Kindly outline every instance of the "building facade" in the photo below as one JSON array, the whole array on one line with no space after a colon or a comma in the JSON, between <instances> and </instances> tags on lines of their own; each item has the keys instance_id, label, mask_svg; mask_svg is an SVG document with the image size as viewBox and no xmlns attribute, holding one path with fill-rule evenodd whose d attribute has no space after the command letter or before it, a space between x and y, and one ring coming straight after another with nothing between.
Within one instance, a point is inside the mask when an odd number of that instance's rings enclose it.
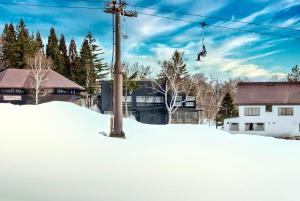
<instances>
[{"instance_id":1,"label":"building facade","mask_svg":"<svg viewBox=\"0 0 300 201\"><path fill-rule=\"evenodd\" d=\"M168 120L168 114L165 103L165 97L161 94L157 92L153 89L151 81L138 81L138 87L127 95L127 100L128 113L130 116L134 116L136 120L142 123L153 124L167 124ZM172 123L179 123L194 124L198 123L198 112L196 109L196 101L195 97L188 97L188 101L179 105L178 111L173 114L172 119ZM108 114L112 113L113 99L113 94L112 81L101 81L101 93L99 99L98 106L101 112L101 113ZM123 108L125 114L126 106L126 98L123 96ZM178 102L185 97L178 96Z\"/></svg>"},{"instance_id":2,"label":"building facade","mask_svg":"<svg viewBox=\"0 0 300 201\"><path fill-rule=\"evenodd\" d=\"M34 89L33 78L31 69L6 69L0 73L0 103L25 104L32 104L35 102L33 93ZM50 69L47 73L45 77L45 82L43 82L41 88L44 92L39 101L41 103L52 101L61 101L76 102L79 98L79 93L84 90L84 88L54 71Z\"/></svg>"},{"instance_id":3,"label":"building facade","mask_svg":"<svg viewBox=\"0 0 300 201\"><path fill-rule=\"evenodd\" d=\"M234 101L239 111L239 117L224 120L224 129L225 130L231 133L241 133L255 135L259 135L277 137L285 137L300 136L300 83L274 82L262 82L256 83L253 82L249 83L240 83L238 86L237 92L235 96Z\"/></svg>"}]
</instances>

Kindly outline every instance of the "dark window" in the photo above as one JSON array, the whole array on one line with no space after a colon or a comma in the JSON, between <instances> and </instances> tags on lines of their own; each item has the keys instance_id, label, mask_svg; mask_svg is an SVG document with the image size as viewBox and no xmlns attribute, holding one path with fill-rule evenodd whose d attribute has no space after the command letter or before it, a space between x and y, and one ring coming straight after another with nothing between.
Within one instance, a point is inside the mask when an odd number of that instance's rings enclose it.
<instances>
[{"instance_id":1,"label":"dark window","mask_svg":"<svg viewBox=\"0 0 300 201\"><path fill-rule=\"evenodd\" d=\"M230 131L239 131L239 123L230 123L229 128ZM229 122L228 121L228 123L229 123Z\"/></svg>"},{"instance_id":2,"label":"dark window","mask_svg":"<svg viewBox=\"0 0 300 201\"><path fill-rule=\"evenodd\" d=\"M246 123L245 131L253 131L254 129L254 124L252 123Z\"/></svg>"},{"instance_id":3,"label":"dark window","mask_svg":"<svg viewBox=\"0 0 300 201\"><path fill-rule=\"evenodd\" d=\"M25 90L24 92L24 89L16 89L12 88L9 88L5 89L0 89L0 92L3 94L24 94Z\"/></svg>"},{"instance_id":4,"label":"dark window","mask_svg":"<svg viewBox=\"0 0 300 201\"><path fill-rule=\"evenodd\" d=\"M272 112L272 105L266 105L266 112Z\"/></svg>"},{"instance_id":5,"label":"dark window","mask_svg":"<svg viewBox=\"0 0 300 201\"><path fill-rule=\"evenodd\" d=\"M245 126L245 131L264 131L265 129L265 124L263 123L246 123Z\"/></svg>"},{"instance_id":6,"label":"dark window","mask_svg":"<svg viewBox=\"0 0 300 201\"><path fill-rule=\"evenodd\" d=\"M76 90L72 89L55 89L54 92L56 94L76 94Z\"/></svg>"},{"instance_id":7,"label":"dark window","mask_svg":"<svg viewBox=\"0 0 300 201\"><path fill-rule=\"evenodd\" d=\"M293 108L291 107L279 107L278 110L278 115L281 116L293 116Z\"/></svg>"},{"instance_id":8,"label":"dark window","mask_svg":"<svg viewBox=\"0 0 300 201\"><path fill-rule=\"evenodd\" d=\"M260 108L258 107L251 107L249 108L245 108L244 111L245 116L260 116Z\"/></svg>"}]
</instances>

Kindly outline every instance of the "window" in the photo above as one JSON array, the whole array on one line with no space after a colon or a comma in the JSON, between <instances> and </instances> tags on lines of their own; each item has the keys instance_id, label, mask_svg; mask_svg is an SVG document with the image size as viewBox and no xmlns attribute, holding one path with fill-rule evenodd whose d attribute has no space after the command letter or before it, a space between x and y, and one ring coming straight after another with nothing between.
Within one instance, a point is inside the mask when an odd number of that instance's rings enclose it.
<instances>
[{"instance_id":1,"label":"window","mask_svg":"<svg viewBox=\"0 0 300 201\"><path fill-rule=\"evenodd\" d=\"M127 100L128 103L131 103L132 101L132 96L127 96ZM126 97L124 96L123 96L122 100L125 104L125 99Z\"/></svg>"},{"instance_id":2,"label":"window","mask_svg":"<svg viewBox=\"0 0 300 201\"><path fill-rule=\"evenodd\" d=\"M0 92L4 94L24 94L24 89L16 89L12 88L9 88L5 89L0 89Z\"/></svg>"},{"instance_id":3,"label":"window","mask_svg":"<svg viewBox=\"0 0 300 201\"><path fill-rule=\"evenodd\" d=\"M175 106L182 106L182 102L175 102Z\"/></svg>"},{"instance_id":4,"label":"window","mask_svg":"<svg viewBox=\"0 0 300 201\"><path fill-rule=\"evenodd\" d=\"M245 131L254 131L254 124L252 123L246 123L245 126Z\"/></svg>"},{"instance_id":5,"label":"window","mask_svg":"<svg viewBox=\"0 0 300 201\"><path fill-rule=\"evenodd\" d=\"M65 89L56 89L56 93L59 94L68 94L68 91Z\"/></svg>"},{"instance_id":6,"label":"window","mask_svg":"<svg viewBox=\"0 0 300 201\"><path fill-rule=\"evenodd\" d=\"M136 98L136 102L139 103L144 103L146 99L146 97L144 96L137 96Z\"/></svg>"},{"instance_id":7,"label":"window","mask_svg":"<svg viewBox=\"0 0 300 201\"><path fill-rule=\"evenodd\" d=\"M229 128L230 131L239 131L239 123L230 123Z\"/></svg>"},{"instance_id":8,"label":"window","mask_svg":"<svg viewBox=\"0 0 300 201\"><path fill-rule=\"evenodd\" d=\"M155 96L155 103L164 103L164 97L162 96Z\"/></svg>"},{"instance_id":9,"label":"window","mask_svg":"<svg viewBox=\"0 0 300 201\"><path fill-rule=\"evenodd\" d=\"M244 111L245 116L260 116L260 108L258 107L253 107L251 108L245 108Z\"/></svg>"},{"instance_id":10,"label":"window","mask_svg":"<svg viewBox=\"0 0 300 201\"><path fill-rule=\"evenodd\" d=\"M187 96L186 99L186 101L195 101L196 99L196 97L191 96Z\"/></svg>"},{"instance_id":11,"label":"window","mask_svg":"<svg viewBox=\"0 0 300 201\"><path fill-rule=\"evenodd\" d=\"M181 102L182 100L182 96L177 96L176 99L176 101Z\"/></svg>"},{"instance_id":12,"label":"window","mask_svg":"<svg viewBox=\"0 0 300 201\"><path fill-rule=\"evenodd\" d=\"M176 99L176 101L174 105L177 106L182 106L182 96L177 96ZM173 96L173 98L174 98L174 97Z\"/></svg>"},{"instance_id":13,"label":"window","mask_svg":"<svg viewBox=\"0 0 300 201\"><path fill-rule=\"evenodd\" d=\"M70 91L71 94L76 94L76 90L72 89Z\"/></svg>"},{"instance_id":14,"label":"window","mask_svg":"<svg viewBox=\"0 0 300 201\"><path fill-rule=\"evenodd\" d=\"M293 116L293 108L291 107L279 107L278 110L278 115L281 116Z\"/></svg>"},{"instance_id":15,"label":"window","mask_svg":"<svg viewBox=\"0 0 300 201\"><path fill-rule=\"evenodd\" d=\"M146 103L154 103L155 101L155 97L153 96L146 96Z\"/></svg>"},{"instance_id":16,"label":"window","mask_svg":"<svg viewBox=\"0 0 300 201\"><path fill-rule=\"evenodd\" d=\"M266 112L272 112L272 105L266 105Z\"/></svg>"},{"instance_id":17,"label":"window","mask_svg":"<svg viewBox=\"0 0 300 201\"><path fill-rule=\"evenodd\" d=\"M186 107L194 107L195 105L195 103L193 102L187 102L185 103Z\"/></svg>"},{"instance_id":18,"label":"window","mask_svg":"<svg viewBox=\"0 0 300 201\"><path fill-rule=\"evenodd\" d=\"M265 124L263 123L246 123L245 126L245 131L264 131L265 129Z\"/></svg>"},{"instance_id":19,"label":"window","mask_svg":"<svg viewBox=\"0 0 300 201\"><path fill-rule=\"evenodd\" d=\"M263 123L257 123L253 126L255 127L255 131L264 131L265 129L265 124Z\"/></svg>"}]
</instances>

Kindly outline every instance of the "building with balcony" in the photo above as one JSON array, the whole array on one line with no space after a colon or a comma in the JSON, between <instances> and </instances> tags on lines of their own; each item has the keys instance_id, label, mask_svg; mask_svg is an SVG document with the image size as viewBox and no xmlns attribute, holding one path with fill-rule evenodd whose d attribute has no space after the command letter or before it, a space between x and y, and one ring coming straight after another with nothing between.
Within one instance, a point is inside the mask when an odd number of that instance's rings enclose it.
<instances>
[{"instance_id":1,"label":"building with balcony","mask_svg":"<svg viewBox=\"0 0 300 201\"><path fill-rule=\"evenodd\" d=\"M168 120L168 114L165 103L165 97L161 94L157 92L153 89L151 81L139 81L137 89L130 92L127 96L127 101L125 97L123 97L123 108L125 113L125 103L127 102L128 111L129 115L134 116L136 120L142 123L153 124L167 124ZM181 103L183 96L178 96L177 98L179 106L178 110L173 114L172 119L172 123L194 124L198 123L198 116L199 111L196 110L196 101L195 97L187 97L187 102ZM108 114L112 113L113 99L113 94L112 81L101 81L101 93L99 97L99 101L98 106L101 112L101 113Z\"/></svg>"}]
</instances>

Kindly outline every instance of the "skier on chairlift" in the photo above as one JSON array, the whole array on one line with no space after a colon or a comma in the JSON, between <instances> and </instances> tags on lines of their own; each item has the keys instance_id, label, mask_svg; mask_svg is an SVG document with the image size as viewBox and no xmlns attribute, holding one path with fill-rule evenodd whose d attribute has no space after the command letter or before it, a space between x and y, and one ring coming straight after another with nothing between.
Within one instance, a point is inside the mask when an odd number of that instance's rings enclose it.
<instances>
[{"instance_id":1,"label":"skier on chairlift","mask_svg":"<svg viewBox=\"0 0 300 201\"><path fill-rule=\"evenodd\" d=\"M198 57L197 57L196 61L201 61L201 57L206 57L207 53L207 52L204 42L204 28L207 24L204 22L202 22L201 25L203 30L202 31L202 50L198 53Z\"/></svg>"}]
</instances>

